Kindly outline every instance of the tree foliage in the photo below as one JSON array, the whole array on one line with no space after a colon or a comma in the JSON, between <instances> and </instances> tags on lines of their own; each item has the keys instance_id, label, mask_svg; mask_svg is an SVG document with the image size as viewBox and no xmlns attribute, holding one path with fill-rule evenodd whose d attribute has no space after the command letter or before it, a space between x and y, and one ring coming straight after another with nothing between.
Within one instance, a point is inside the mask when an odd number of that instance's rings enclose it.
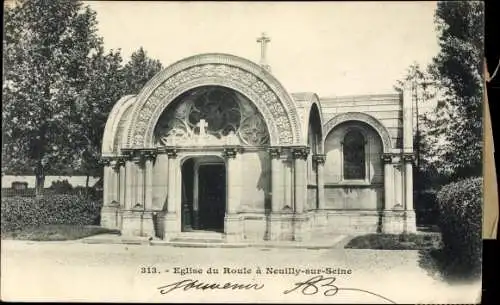
<instances>
[{"instance_id":1,"label":"tree foliage","mask_svg":"<svg viewBox=\"0 0 500 305\"><path fill-rule=\"evenodd\" d=\"M444 1L438 3L435 15L435 21L439 35L440 52L434 59L429 69L439 87L442 96L438 103L435 115L432 121L434 125L433 132L435 137L441 136L444 140L438 147L438 167L452 177L477 176L481 175L482 165L482 107L483 81L482 77L483 59L483 30L484 20L483 3L478 1L456 1L450 2Z\"/></svg>"},{"instance_id":2,"label":"tree foliage","mask_svg":"<svg viewBox=\"0 0 500 305\"><path fill-rule=\"evenodd\" d=\"M4 14L4 62L2 96L2 172L33 173L37 174L37 191L43 190L44 177L47 173L79 171L91 176L101 173L98 162L105 123L113 104L123 95L138 92L147 81L162 68L159 61L148 58L145 51L141 48L133 54L130 62L123 66L120 50L105 51L102 38L97 35L97 14L78 0L62 1L24 0L11 7L6 7Z\"/></svg>"},{"instance_id":3,"label":"tree foliage","mask_svg":"<svg viewBox=\"0 0 500 305\"><path fill-rule=\"evenodd\" d=\"M76 98L83 85L81 75L86 73L86 62L89 54L96 51L102 42L96 35L96 24L95 13L75 1L51 1L34 0L22 1L12 8L8 8L5 13L4 56L4 77L2 113L3 145L2 163L14 168L23 167L30 167L37 176L38 190L42 184L47 169L74 163L75 159L71 133L76 127L71 120Z\"/></svg>"},{"instance_id":4,"label":"tree foliage","mask_svg":"<svg viewBox=\"0 0 500 305\"><path fill-rule=\"evenodd\" d=\"M124 66L123 70L125 83L124 94L138 94L144 85L155 75L162 69L162 65L160 61L148 58L145 50L141 47L132 54L129 62Z\"/></svg>"}]
</instances>

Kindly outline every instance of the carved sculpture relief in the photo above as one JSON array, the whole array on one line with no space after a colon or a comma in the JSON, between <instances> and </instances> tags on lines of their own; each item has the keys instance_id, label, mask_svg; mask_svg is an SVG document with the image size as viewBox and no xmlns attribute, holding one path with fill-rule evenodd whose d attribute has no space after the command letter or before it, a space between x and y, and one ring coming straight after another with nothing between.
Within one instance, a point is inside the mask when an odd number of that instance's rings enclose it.
<instances>
[{"instance_id":1,"label":"carved sculpture relief","mask_svg":"<svg viewBox=\"0 0 500 305\"><path fill-rule=\"evenodd\" d=\"M259 112L246 98L232 90L214 86L195 88L181 96L162 114L155 130L156 144L169 146L178 145L249 145L254 146L265 145L269 144L269 134L264 120Z\"/></svg>"},{"instance_id":2,"label":"carved sculpture relief","mask_svg":"<svg viewBox=\"0 0 500 305\"><path fill-rule=\"evenodd\" d=\"M245 86L245 92L260 109L265 122L272 122L276 128L276 136L281 144L292 144L295 138L300 138L299 130L293 127L297 122L292 122L285 108L281 103L275 93L261 80L251 73L236 67L220 64L205 64L192 67L176 74L169 78L155 89L144 104L139 108L140 112L134 123L135 127L128 139L135 147L143 146L145 137L147 137L148 127L151 122L155 112L162 107L162 103L182 93L183 86L189 82L194 83L198 82L203 83L206 78L221 79L225 83L232 83ZM261 122L257 117L247 116L241 118L238 136L243 142L254 144L261 140L262 135L254 136L255 132L259 132L259 126ZM179 132L178 137L189 136L193 128L191 124L194 119L186 120L177 123L175 132ZM210 135L217 137L218 133L213 130L218 128L208 123L208 129L211 130ZM193 104L185 106L185 111L191 111ZM227 116L231 116L231 109L225 109ZM200 104L195 105L199 111ZM194 109L192 115L197 116ZM230 129L229 125L225 127Z\"/></svg>"}]
</instances>

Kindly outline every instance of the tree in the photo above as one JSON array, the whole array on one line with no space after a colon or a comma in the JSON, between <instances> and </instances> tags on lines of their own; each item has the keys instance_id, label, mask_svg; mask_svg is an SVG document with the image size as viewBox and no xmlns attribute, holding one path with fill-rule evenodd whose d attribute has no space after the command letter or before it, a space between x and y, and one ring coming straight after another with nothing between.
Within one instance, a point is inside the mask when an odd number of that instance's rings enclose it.
<instances>
[{"instance_id":1,"label":"tree","mask_svg":"<svg viewBox=\"0 0 500 305\"><path fill-rule=\"evenodd\" d=\"M102 41L96 34L96 13L85 7L78 1L61 1L27 0L5 10L5 27L3 43L4 49L4 57L2 119L2 165L14 169L29 167L36 174L36 191L39 196L43 189L45 174L48 170L72 165L78 157L75 153L72 132L80 127L72 119L76 110L76 101L85 85L85 79L81 77L87 73L89 57L99 51Z\"/></svg>"},{"instance_id":2,"label":"tree","mask_svg":"<svg viewBox=\"0 0 500 305\"><path fill-rule=\"evenodd\" d=\"M482 107L483 81L482 77L483 59L483 7L483 3L478 1L456 1L450 2L444 1L438 3L435 15L435 21L439 35L440 52L433 60L430 70L442 93L436 110L436 114L432 121L434 125L434 136L443 138L443 143L439 145L442 150L442 157L436 162L439 169L454 178L470 176L480 176L482 169Z\"/></svg>"},{"instance_id":3,"label":"tree","mask_svg":"<svg viewBox=\"0 0 500 305\"><path fill-rule=\"evenodd\" d=\"M159 60L156 60L148 58L146 53L142 47L141 47L132 54L129 62L124 66L123 71L125 85L123 93L124 95L129 94L138 94L145 84L156 74L162 69L162 65Z\"/></svg>"},{"instance_id":4,"label":"tree","mask_svg":"<svg viewBox=\"0 0 500 305\"><path fill-rule=\"evenodd\" d=\"M96 54L92 55L89 61L88 68L88 72L85 76L85 85L77 99L73 120L80 127L72 133L75 145L74 149L78 157L78 168L82 170L87 176L87 188L90 176L100 176L101 166L99 162L102 144L102 139L107 118L115 102L119 99L123 92L123 80L121 68L122 59L119 51L111 51L105 54L102 45Z\"/></svg>"}]
</instances>

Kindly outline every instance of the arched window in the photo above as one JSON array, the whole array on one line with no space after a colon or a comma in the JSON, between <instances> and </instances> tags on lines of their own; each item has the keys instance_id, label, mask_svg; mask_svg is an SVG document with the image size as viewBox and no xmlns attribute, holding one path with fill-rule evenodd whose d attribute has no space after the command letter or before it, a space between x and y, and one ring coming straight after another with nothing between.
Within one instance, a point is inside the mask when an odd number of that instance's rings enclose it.
<instances>
[{"instance_id":1,"label":"arched window","mask_svg":"<svg viewBox=\"0 0 500 305\"><path fill-rule=\"evenodd\" d=\"M365 161L365 139L362 133L356 130L352 130L347 133L344 138L343 145L343 164L344 170L343 174L345 179L365 179L366 172Z\"/></svg>"}]
</instances>

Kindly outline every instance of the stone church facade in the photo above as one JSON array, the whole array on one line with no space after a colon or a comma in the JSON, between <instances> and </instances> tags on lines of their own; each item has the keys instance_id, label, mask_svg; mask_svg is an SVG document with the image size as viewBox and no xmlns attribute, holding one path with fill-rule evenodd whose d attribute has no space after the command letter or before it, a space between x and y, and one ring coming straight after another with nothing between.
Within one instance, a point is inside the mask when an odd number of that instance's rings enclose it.
<instances>
[{"instance_id":1,"label":"stone church facade","mask_svg":"<svg viewBox=\"0 0 500 305\"><path fill-rule=\"evenodd\" d=\"M229 242L272 240L303 241L324 235L359 232L416 232L416 224L413 200L412 166L413 158L413 115L411 97L407 90L402 94L321 98L310 92L289 93L265 66L229 54L201 54L178 61L154 76L138 94L123 97L113 107L105 128L102 151L104 163L104 203L101 215L101 226L120 229L123 235L157 237L170 240L196 232L216 232Z\"/></svg>"}]
</instances>

